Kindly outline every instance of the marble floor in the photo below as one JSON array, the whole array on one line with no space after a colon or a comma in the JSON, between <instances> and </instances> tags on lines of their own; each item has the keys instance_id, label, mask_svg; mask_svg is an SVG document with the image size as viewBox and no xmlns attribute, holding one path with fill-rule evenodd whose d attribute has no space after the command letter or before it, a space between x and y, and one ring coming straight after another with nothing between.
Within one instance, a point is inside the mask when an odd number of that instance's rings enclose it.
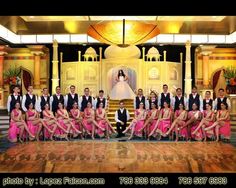
<instances>
[{"instance_id":1,"label":"marble floor","mask_svg":"<svg viewBox=\"0 0 236 188\"><path fill-rule=\"evenodd\" d=\"M154 141L134 142L110 142L85 140L83 141L74 141L32 142L21 144L16 144L0 154L0 172L236 172L236 149L233 145L226 143L204 142L158 142Z\"/></svg>"}]
</instances>

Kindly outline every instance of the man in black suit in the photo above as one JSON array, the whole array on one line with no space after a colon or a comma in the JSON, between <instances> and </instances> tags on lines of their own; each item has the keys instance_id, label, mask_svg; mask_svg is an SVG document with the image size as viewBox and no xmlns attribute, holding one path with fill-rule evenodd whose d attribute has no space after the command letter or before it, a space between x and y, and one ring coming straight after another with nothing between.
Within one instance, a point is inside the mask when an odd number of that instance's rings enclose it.
<instances>
[{"instance_id":1,"label":"man in black suit","mask_svg":"<svg viewBox=\"0 0 236 188\"><path fill-rule=\"evenodd\" d=\"M115 116L115 120L117 123L116 122L117 131L118 133L117 138L119 138L125 135L122 133L126 128L127 122L130 118L129 112L128 110L124 108L124 102L122 101L120 101L119 106L120 108L116 111Z\"/></svg>"}]
</instances>

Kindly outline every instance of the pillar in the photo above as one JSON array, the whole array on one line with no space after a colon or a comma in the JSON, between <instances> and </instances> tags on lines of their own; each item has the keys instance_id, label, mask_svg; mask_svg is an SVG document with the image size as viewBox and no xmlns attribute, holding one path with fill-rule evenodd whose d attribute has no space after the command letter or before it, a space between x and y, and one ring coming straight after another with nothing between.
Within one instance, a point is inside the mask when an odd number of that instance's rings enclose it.
<instances>
[{"instance_id":1,"label":"pillar","mask_svg":"<svg viewBox=\"0 0 236 188\"><path fill-rule=\"evenodd\" d=\"M4 56L8 53L6 52L8 47L6 46L2 46L4 45L0 46L0 109L3 109L5 107L6 103L6 100L8 99L4 99L4 79L3 75L4 69L3 65L4 63Z\"/></svg>"},{"instance_id":2,"label":"pillar","mask_svg":"<svg viewBox=\"0 0 236 188\"><path fill-rule=\"evenodd\" d=\"M81 51L78 51L78 61L81 62Z\"/></svg>"},{"instance_id":3,"label":"pillar","mask_svg":"<svg viewBox=\"0 0 236 188\"><path fill-rule=\"evenodd\" d=\"M230 113L235 115L236 113L236 94L229 94L229 98L231 103L231 106ZM236 117L234 115L234 119L236 122L236 118L235 120Z\"/></svg>"},{"instance_id":4,"label":"pillar","mask_svg":"<svg viewBox=\"0 0 236 188\"><path fill-rule=\"evenodd\" d=\"M186 46L186 53L185 68L185 77L184 81L185 85L185 94L189 95L191 93L192 87L192 83L191 68L191 44L189 40L186 43L185 48Z\"/></svg>"},{"instance_id":5,"label":"pillar","mask_svg":"<svg viewBox=\"0 0 236 188\"><path fill-rule=\"evenodd\" d=\"M99 80L100 83L99 84L101 90L103 88L102 81L102 47L99 47L99 62L100 60L99 65L99 70L100 74L98 75L100 75Z\"/></svg>"},{"instance_id":6,"label":"pillar","mask_svg":"<svg viewBox=\"0 0 236 188\"><path fill-rule=\"evenodd\" d=\"M63 61L63 52L60 52L60 63L64 62Z\"/></svg>"},{"instance_id":7,"label":"pillar","mask_svg":"<svg viewBox=\"0 0 236 188\"><path fill-rule=\"evenodd\" d=\"M142 48L143 61L145 61L145 47Z\"/></svg>"},{"instance_id":8,"label":"pillar","mask_svg":"<svg viewBox=\"0 0 236 188\"><path fill-rule=\"evenodd\" d=\"M203 65L202 67L203 79L203 84L204 88L208 88L209 86L209 56L211 52L205 51L207 52L202 52L203 58L203 63L202 61Z\"/></svg>"},{"instance_id":9,"label":"pillar","mask_svg":"<svg viewBox=\"0 0 236 188\"><path fill-rule=\"evenodd\" d=\"M43 55L43 52L39 51L34 51L30 52L34 55L34 88L36 89L40 89L40 67L41 55Z\"/></svg>"},{"instance_id":10,"label":"pillar","mask_svg":"<svg viewBox=\"0 0 236 188\"><path fill-rule=\"evenodd\" d=\"M166 62L166 51L163 51L164 57L164 62Z\"/></svg>"},{"instance_id":11,"label":"pillar","mask_svg":"<svg viewBox=\"0 0 236 188\"><path fill-rule=\"evenodd\" d=\"M183 53L181 51L180 56L180 62L182 65L183 61Z\"/></svg>"},{"instance_id":12,"label":"pillar","mask_svg":"<svg viewBox=\"0 0 236 188\"><path fill-rule=\"evenodd\" d=\"M58 44L56 40L54 40L53 43L53 58L52 62L53 66L52 67L52 88L51 93L54 94L55 94L55 90L56 88L59 84L58 68Z\"/></svg>"}]
</instances>

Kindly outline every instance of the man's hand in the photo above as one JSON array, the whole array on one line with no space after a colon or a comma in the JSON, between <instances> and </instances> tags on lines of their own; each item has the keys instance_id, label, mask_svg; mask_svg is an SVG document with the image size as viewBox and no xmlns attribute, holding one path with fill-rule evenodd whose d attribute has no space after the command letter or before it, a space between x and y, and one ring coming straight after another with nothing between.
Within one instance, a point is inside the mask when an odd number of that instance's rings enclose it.
<instances>
[{"instance_id":1,"label":"man's hand","mask_svg":"<svg viewBox=\"0 0 236 188\"><path fill-rule=\"evenodd\" d=\"M121 121L121 123L120 121L121 125L124 125L124 122Z\"/></svg>"}]
</instances>

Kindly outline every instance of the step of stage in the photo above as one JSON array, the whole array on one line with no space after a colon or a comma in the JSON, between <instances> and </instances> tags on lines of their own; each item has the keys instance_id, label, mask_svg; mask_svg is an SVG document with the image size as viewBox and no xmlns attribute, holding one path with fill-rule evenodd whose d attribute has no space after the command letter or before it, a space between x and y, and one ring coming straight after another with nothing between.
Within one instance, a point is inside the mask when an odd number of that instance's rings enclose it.
<instances>
[{"instance_id":1,"label":"step of stage","mask_svg":"<svg viewBox=\"0 0 236 188\"><path fill-rule=\"evenodd\" d=\"M0 137L6 136L9 128L9 116L7 115L7 111L5 110L1 110L0 119Z\"/></svg>"}]
</instances>

